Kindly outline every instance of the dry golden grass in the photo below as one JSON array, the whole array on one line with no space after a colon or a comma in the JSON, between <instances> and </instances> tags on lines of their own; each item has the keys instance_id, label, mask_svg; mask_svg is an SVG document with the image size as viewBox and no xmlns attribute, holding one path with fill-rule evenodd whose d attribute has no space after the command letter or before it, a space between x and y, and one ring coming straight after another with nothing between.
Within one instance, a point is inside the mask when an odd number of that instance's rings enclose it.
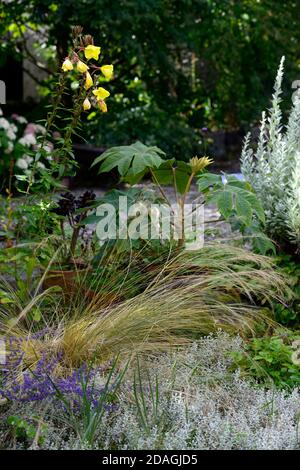
<instances>
[{"instance_id":1,"label":"dry golden grass","mask_svg":"<svg viewBox=\"0 0 300 470\"><path fill-rule=\"evenodd\" d=\"M13 326L7 327L7 322L2 322L3 334L20 335L27 338L25 352L28 361L33 361L45 351L61 351L67 367L73 367L91 358L96 358L100 363L117 355L127 356L134 352L153 354L186 344L197 335L201 335L220 329L245 334L251 334L259 324L269 325L273 320L266 314L266 310L257 306L257 299L263 302L275 299L280 300L286 287L285 280L275 271L269 258L254 254L241 248L219 244L205 246L200 252L185 252L173 258L167 258L151 275L152 279L144 291L130 299L117 302L101 302L101 294L90 302L79 301L85 297L80 291L67 302L56 302L51 320L45 320L49 330L42 341L33 339L30 332L22 326L22 320L29 314L31 306L36 305L34 299L19 313L19 321ZM137 276L129 282L141 282L141 277ZM126 282L126 272L124 272L124 286ZM119 285L120 295L123 288ZM112 284L112 291L116 288Z\"/></svg>"}]
</instances>

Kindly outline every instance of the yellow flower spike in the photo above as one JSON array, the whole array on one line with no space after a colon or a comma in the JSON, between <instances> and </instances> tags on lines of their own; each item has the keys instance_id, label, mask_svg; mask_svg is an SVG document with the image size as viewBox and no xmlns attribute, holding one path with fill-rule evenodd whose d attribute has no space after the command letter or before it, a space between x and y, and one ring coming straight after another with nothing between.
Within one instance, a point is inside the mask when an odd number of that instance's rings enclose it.
<instances>
[{"instance_id":1,"label":"yellow flower spike","mask_svg":"<svg viewBox=\"0 0 300 470\"><path fill-rule=\"evenodd\" d=\"M89 67L83 62L79 60L77 63L77 70L82 73L84 73L88 71Z\"/></svg>"},{"instance_id":2,"label":"yellow flower spike","mask_svg":"<svg viewBox=\"0 0 300 470\"><path fill-rule=\"evenodd\" d=\"M101 87L100 87L93 90L93 93L96 97L98 101L101 100L103 100L110 96L110 93L108 91Z\"/></svg>"},{"instance_id":3,"label":"yellow flower spike","mask_svg":"<svg viewBox=\"0 0 300 470\"><path fill-rule=\"evenodd\" d=\"M90 109L91 108L91 104L88 98L85 98L84 102L83 103L83 107L84 111L86 111Z\"/></svg>"},{"instance_id":4,"label":"yellow flower spike","mask_svg":"<svg viewBox=\"0 0 300 470\"><path fill-rule=\"evenodd\" d=\"M107 107L106 103L102 100L99 100L98 103L99 107L101 110L101 111L105 113L106 111L107 113Z\"/></svg>"},{"instance_id":5,"label":"yellow flower spike","mask_svg":"<svg viewBox=\"0 0 300 470\"><path fill-rule=\"evenodd\" d=\"M65 72L73 70L73 65L70 59L67 57L64 61L61 68Z\"/></svg>"},{"instance_id":6,"label":"yellow flower spike","mask_svg":"<svg viewBox=\"0 0 300 470\"><path fill-rule=\"evenodd\" d=\"M84 54L87 60L91 59L98 60L100 54L101 48L90 44L91 45L86 46L84 50Z\"/></svg>"},{"instance_id":7,"label":"yellow flower spike","mask_svg":"<svg viewBox=\"0 0 300 470\"><path fill-rule=\"evenodd\" d=\"M206 156L201 158L195 157L194 157L189 160L189 163L192 169L193 173L197 173L201 171L213 162L213 160Z\"/></svg>"},{"instance_id":8,"label":"yellow flower spike","mask_svg":"<svg viewBox=\"0 0 300 470\"><path fill-rule=\"evenodd\" d=\"M100 68L101 70L101 71L105 78L110 79L112 77L113 73L113 65L104 65Z\"/></svg>"},{"instance_id":9,"label":"yellow flower spike","mask_svg":"<svg viewBox=\"0 0 300 470\"><path fill-rule=\"evenodd\" d=\"M93 80L89 72L86 72L85 89L86 90L87 90L93 86Z\"/></svg>"}]
</instances>

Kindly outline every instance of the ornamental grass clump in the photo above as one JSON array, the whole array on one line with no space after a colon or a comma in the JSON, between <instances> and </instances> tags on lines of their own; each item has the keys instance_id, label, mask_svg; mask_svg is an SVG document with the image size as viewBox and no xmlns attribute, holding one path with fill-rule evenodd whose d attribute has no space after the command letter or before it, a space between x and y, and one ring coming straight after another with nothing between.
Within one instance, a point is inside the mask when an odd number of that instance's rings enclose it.
<instances>
[{"instance_id":1,"label":"ornamental grass clump","mask_svg":"<svg viewBox=\"0 0 300 470\"><path fill-rule=\"evenodd\" d=\"M20 321L9 329L3 320L2 328L12 334L18 327L18 334L26 338L26 350L27 360L34 361L46 350L61 355L61 359L67 368L77 367L94 357L100 364L120 353L123 358L134 352L153 354L187 344L197 335L207 334L220 328L232 332L239 332L243 334L252 334L258 329L274 323L268 309L260 306L275 299L280 301L283 297L286 286L284 278L275 271L270 260L266 257L256 255L243 249L221 244L214 244L192 254L182 253L172 258L165 258L161 266L157 268L143 291L128 299L122 299L122 283L119 287L120 296L115 292L117 299L102 303L101 297L88 303L83 301L85 296L78 291L67 305L63 302L57 305L56 320L53 325L53 334L44 338L43 342L34 339L22 325L23 319L31 313L27 306L19 316ZM135 282L140 284L141 279L138 275ZM112 291L114 281L112 276Z\"/></svg>"},{"instance_id":2,"label":"ornamental grass clump","mask_svg":"<svg viewBox=\"0 0 300 470\"><path fill-rule=\"evenodd\" d=\"M287 125L282 124L282 112L280 106L281 100L284 58L283 56L280 65L275 82L271 108L269 112L263 112L258 143L255 152L250 147L250 135L247 136L241 158L241 167L244 178L250 182L257 194L264 208L266 220L266 228L268 235L278 242L280 248L298 253L300 249L300 96L299 91L294 93L292 106Z\"/></svg>"}]
</instances>

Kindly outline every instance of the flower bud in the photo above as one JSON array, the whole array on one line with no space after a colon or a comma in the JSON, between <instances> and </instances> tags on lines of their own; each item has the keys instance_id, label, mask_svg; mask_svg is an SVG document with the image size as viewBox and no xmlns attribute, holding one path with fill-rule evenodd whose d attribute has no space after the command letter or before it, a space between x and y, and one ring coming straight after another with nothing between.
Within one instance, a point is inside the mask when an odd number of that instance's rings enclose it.
<instances>
[{"instance_id":1,"label":"flower bud","mask_svg":"<svg viewBox=\"0 0 300 470\"><path fill-rule=\"evenodd\" d=\"M93 80L89 72L86 72L85 89L87 90L93 86Z\"/></svg>"},{"instance_id":2,"label":"flower bud","mask_svg":"<svg viewBox=\"0 0 300 470\"><path fill-rule=\"evenodd\" d=\"M107 106L104 100L99 100L98 103L99 107L101 110L101 111L105 113L106 111L107 113Z\"/></svg>"},{"instance_id":3,"label":"flower bud","mask_svg":"<svg viewBox=\"0 0 300 470\"><path fill-rule=\"evenodd\" d=\"M85 98L84 102L83 103L83 107L84 111L86 111L90 109L91 108L91 104L88 98Z\"/></svg>"},{"instance_id":4,"label":"flower bud","mask_svg":"<svg viewBox=\"0 0 300 470\"><path fill-rule=\"evenodd\" d=\"M65 72L73 70L73 65L70 59L69 58L68 56L64 61L61 68Z\"/></svg>"},{"instance_id":5,"label":"flower bud","mask_svg":"<svg viewBox=\"0 0 300 470\"><path fill-rule=\"evenodd\" d=\"M87 71L89 68L85 63L80 60L77 63L77 70L82 73L88 72Z\"/></svg>"}]
</instances>

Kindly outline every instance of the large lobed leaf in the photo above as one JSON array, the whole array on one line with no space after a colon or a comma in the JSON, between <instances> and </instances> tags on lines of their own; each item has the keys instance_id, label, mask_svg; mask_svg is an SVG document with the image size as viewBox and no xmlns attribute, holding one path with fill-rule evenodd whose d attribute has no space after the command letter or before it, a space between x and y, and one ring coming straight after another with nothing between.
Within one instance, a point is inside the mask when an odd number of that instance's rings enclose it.
<instances>
[{"instance_id":1,"label":"large lobed leaf","mask_svg":"<svg viewBox=\"0 0 300 470\"><path fill-rule=\"evenodd\" d=\"M108 172L114 168L117 168L119 173L123 180L127 181L132 184L136 183L141 180L149 169L157 169L163 162L162 158L166 155L162 150L155 146L149 147L138 141L133 144L128 146L124 146L112 147L95 159L92 165L93 166L100 163L100 167L98 173Z\"/></svg>"},{"instance_id":2,"label":"large lobed leaf","mask_svg":"<svg viewBox=\"0 0 300 470\"><path fill-rule=\"evenodd\" d=\"M209 173L201 175L198 179L198 189L205 194L207 202L211 202L216 204L221 215L226 219L234 215L246 226L250 226L254 213L259 221L264 224L265 220L265 216L263 208L260 202L254 193L249 183L239 180L233 176L226 177L226 182L224 183L221 176Z\"/></svg>"}]
</instances>

